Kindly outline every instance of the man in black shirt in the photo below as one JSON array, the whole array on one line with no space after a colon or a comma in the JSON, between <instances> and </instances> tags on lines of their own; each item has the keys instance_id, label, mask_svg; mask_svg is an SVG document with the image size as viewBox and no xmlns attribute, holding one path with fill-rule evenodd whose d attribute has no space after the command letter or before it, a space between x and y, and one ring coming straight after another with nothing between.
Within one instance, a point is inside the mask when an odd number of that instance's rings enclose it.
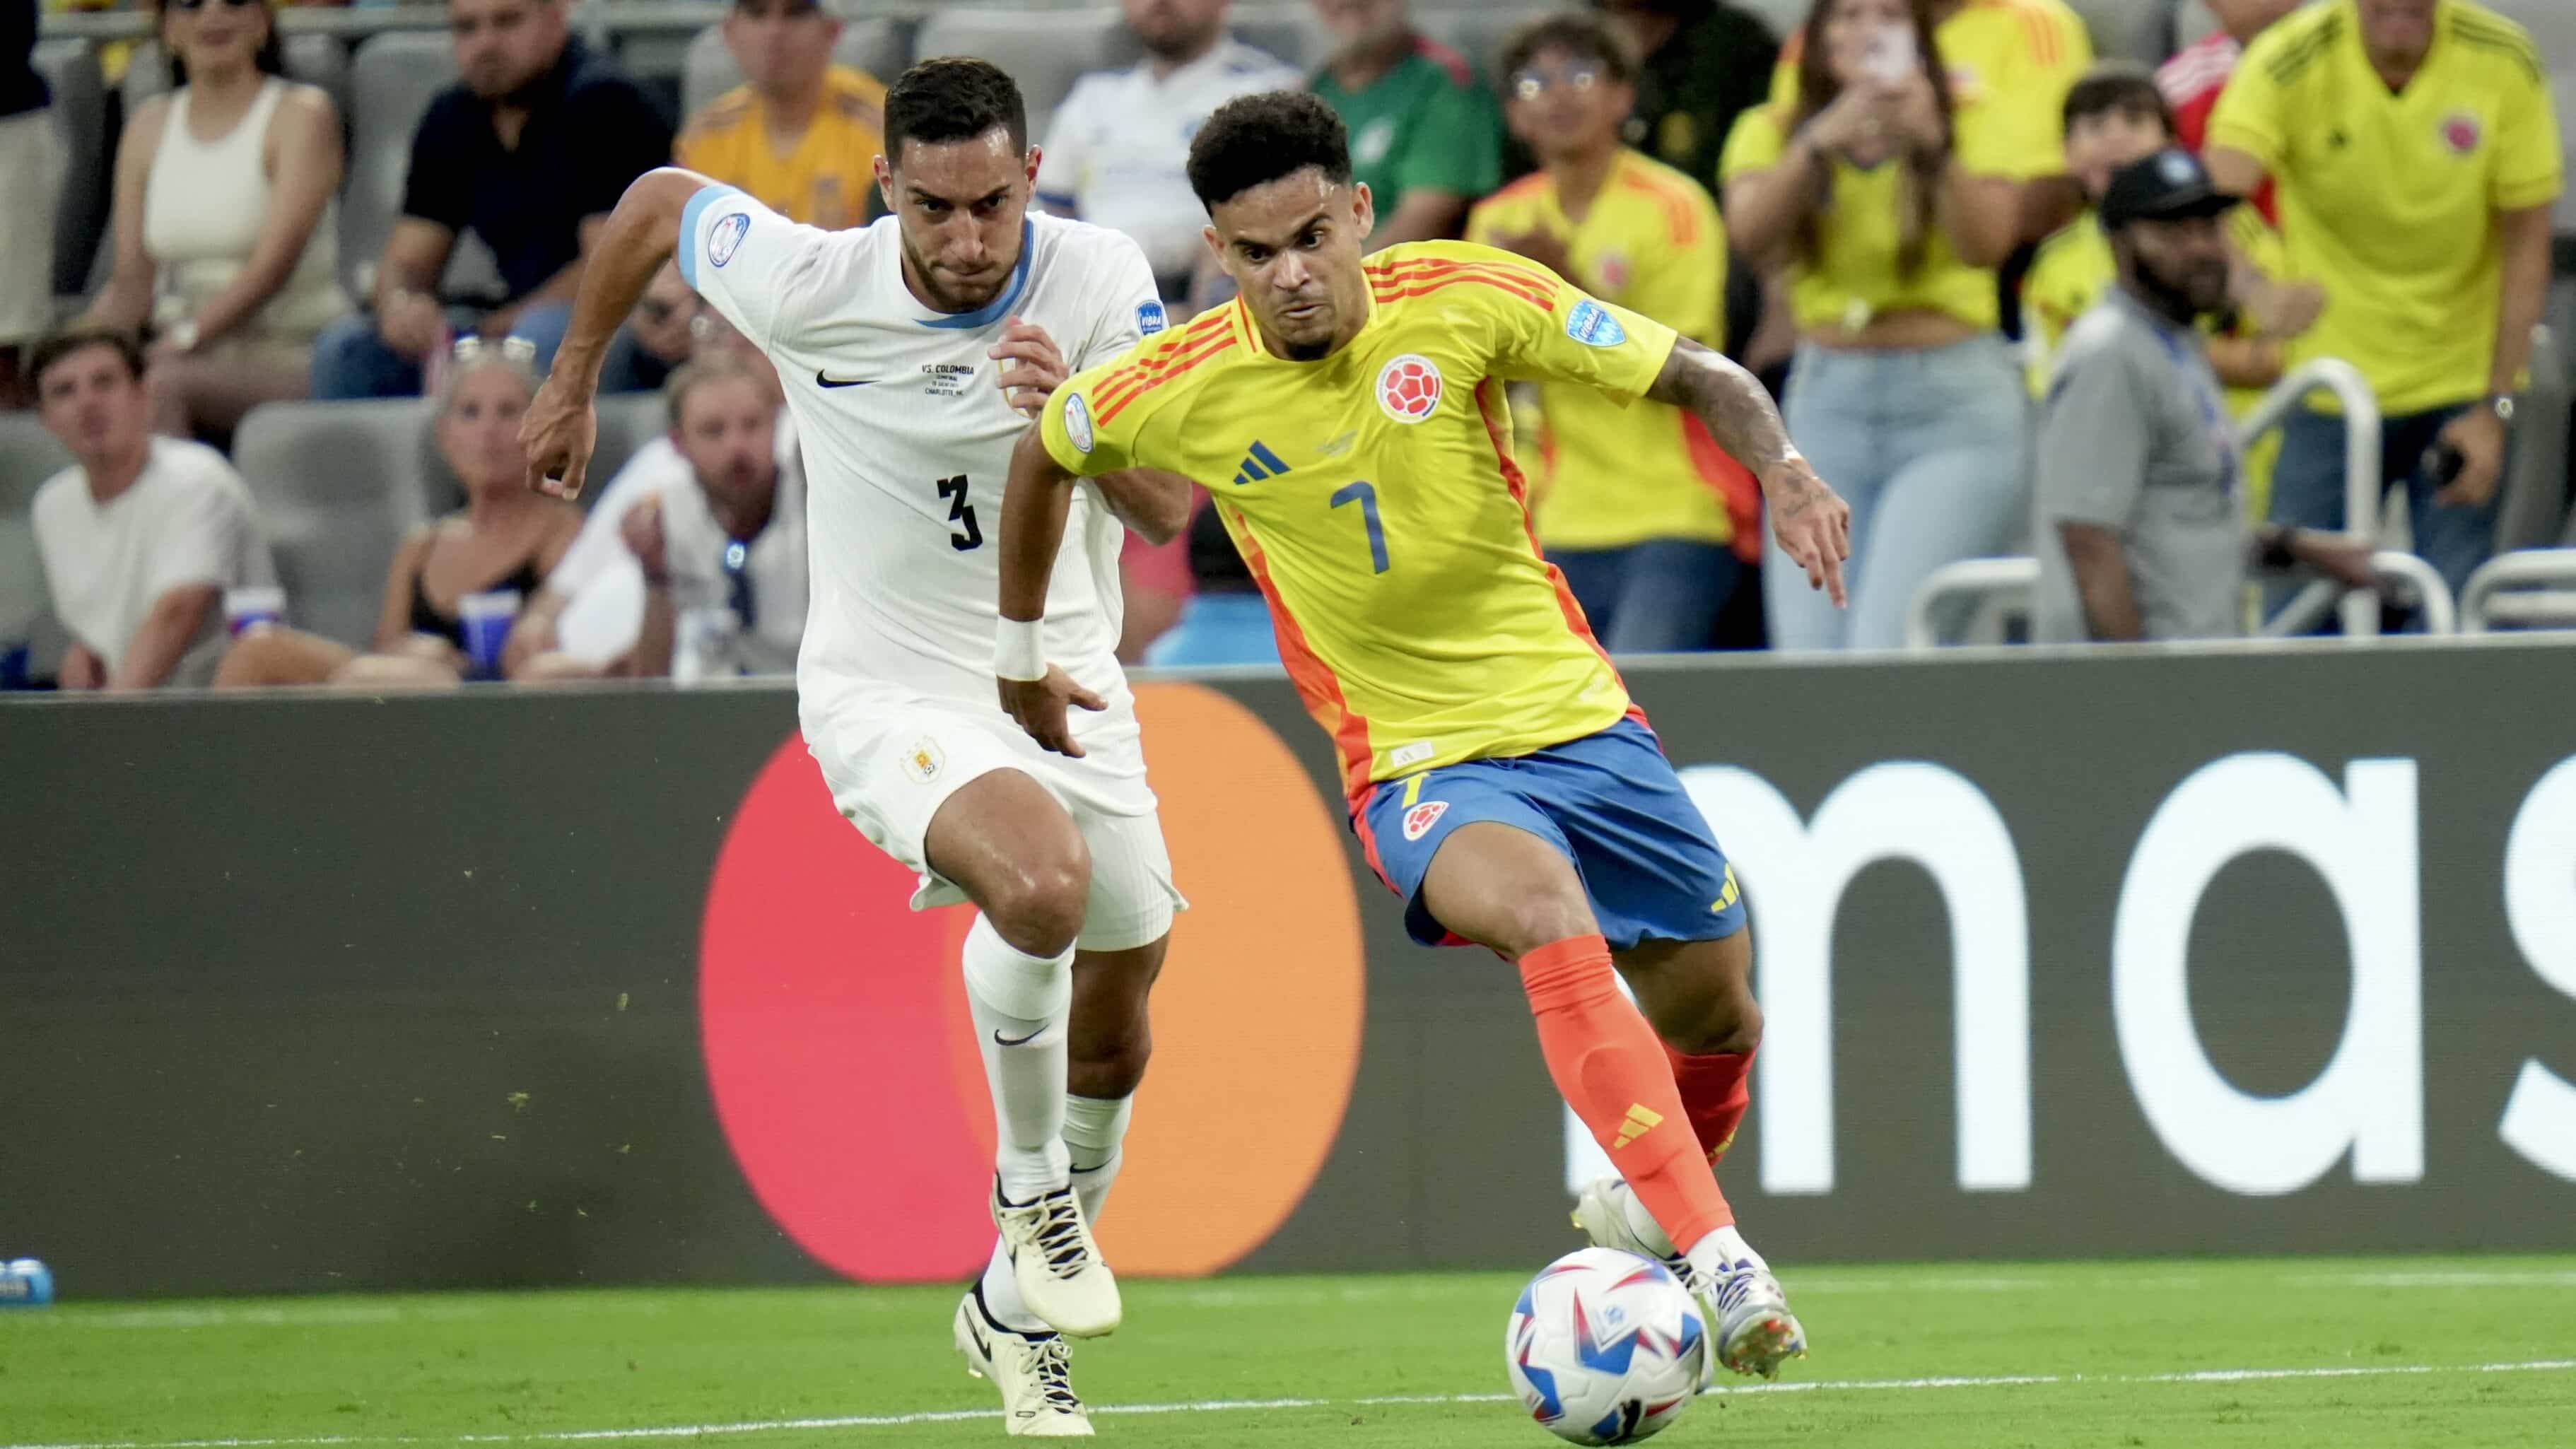
<instances>
[{"instance_id":1,"label":"man in black shirt","mask_svg":"<svg viewBox=\"0 0 2576 1449\"><path fill-rule=\"evenodd\" d=\"M661 115L634 84L568 32L566 0L449 0L448 14L461 80L434 98L415 132L402 211L387 242L372 295L373 315L345 320L318 339L314 363L314 396L324 398L400 396L421 390L421 364L442 346L451 321L486 338L525 337L546 365L565 330L587 248L630 181L669 160L671 131ZM506 290L499 298L441 299L435 291L459 235L471 229L492 249Z\"/></svg>"},{"instance_id":2,"label":"man in black shirt","mask_svg":"<svg viewBox=\"0 0 2576 1449\"><path fill-rule=\"evenodd\" d=\"M1627 131L1629 143L1715 190L1719 157L1738 114L1766 101L1781 46L1760 19L1721 0L1593 0L1625 35L1641 57L1637 105Z\"/></svg>"}]
</instances>

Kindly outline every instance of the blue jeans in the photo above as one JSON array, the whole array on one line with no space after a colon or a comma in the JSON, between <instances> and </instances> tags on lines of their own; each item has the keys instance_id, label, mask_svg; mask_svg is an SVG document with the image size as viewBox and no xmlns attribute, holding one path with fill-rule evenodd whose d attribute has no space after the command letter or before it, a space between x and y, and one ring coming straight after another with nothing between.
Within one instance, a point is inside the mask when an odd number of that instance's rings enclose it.
<instances>
[{"instance_id":1,"label":"blue jeans","mask_svg":"<svg viewBox=\"0 0 2576 1449\"><path fill-rule=\"evenodd\" d=\"M1152 666L1282 665L1267 603L1258 592L1202 592L1189 598L1176 625L1148 647L1143 660Z\"/></svg>"},{"instance_id":2,"label":"blue jeans","mask_svg":"<svg viewBox=\"0 0 2576 1449\"><path fill-rule=\"evenodd\" d=\"M1772 644L1782 650L1901 649L1913 596L1929 575L1948 563L2011 552L2027 532L2030 426L2028 397L2011 347L1998 335L1986 335L1946 347L1917 351L1837 351L1802 345L1791 374L1785 411L1790 434L1817 472L1851 504L1851 557L1845 565L1850 607L1839 614L1772 539L1763 573Z\"/></svg>"},{"instance_id":3,"label":"blue jeans","mask_svg":"<svg viewBox=\"0 0 2576 1449\"><path fill-rule=\"evenodd\" d=\"M2435 445L2442 429L2468 409L2465 404L2383 419L2378 496L2402 481L2406 491L2415 553L2438 570L2456 596L2470 575L2493 553L2497 507L2495 495L2484 506L2438 505L2433 501L2438 488L2422 467L2424 455ZM2303 409L2292 412L2284 422L2282 447L2275 469L2269 512L2271 522L2337 532L2347 527L2346 431L2344 418ZM2300 580L2266 586L2266 613L2277 609L2302 586Z\"/></svg>"},{"instance_id":4,"label":"blue jeans","mask_svg":"<svg viewBox=\"0 0 2576 1449\"><path fill-rule=\"evenodd\" d=\"M346 317L326 328L315 341L312 366L312 397L318 401L417 396L423 391L422 365L398 354L381 337L372 316L363 313ZM549 367L570 323L570 303L550 303L523 311L510 335L530 342L536 350L535 362L540 373Z\"/></svg>"},{"instance_id":5,"label":"blue jeans","mask_svg":"<svg viewBox=\"0 0 2576 1449\"><path fill-rule=\"evenodd\" d=\"M1717 621L1745 577L1746 567L1727 546L1683 539L1657 539L1618 549L1549 551L1549 561L1559 566L1600 643L1614 654L1696 651L1710 648Z\"/></svg>"}]
</instances>

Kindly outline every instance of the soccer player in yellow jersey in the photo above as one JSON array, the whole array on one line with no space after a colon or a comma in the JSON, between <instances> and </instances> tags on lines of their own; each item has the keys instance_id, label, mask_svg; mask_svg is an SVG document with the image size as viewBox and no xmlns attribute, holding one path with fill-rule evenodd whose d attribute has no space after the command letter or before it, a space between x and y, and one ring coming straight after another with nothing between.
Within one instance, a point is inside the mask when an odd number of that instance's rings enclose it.
<instances>
[{"instance_id":1,"label":"soccer player in yellow jersey","mask_svg":"<svg viewBox=\"0 0 2576 1449\"><path fill-rule=\"evenodd\" d=\"M1479 943L1517 963L1552 1077L1626 1180L1586 1196L1577 1219L1597 1239L1664 1256L1707 1297L1719 1359L1740 1372L1770 1375L1804 1343L1776 1280L1736 1229L1711 1167L1746 1109L1746 1075L1759 1034L1743 905L1725 860L1562 581L1532 540L1502 386L1512 378L1578 383L1690 410L1761 479L1782 544L1815 586L1839 594L1848 512L1794 449L1759 382L1706 348L1507 253L1467 243L1418 243L1362 257L1375 214L1366 186L1354 185L1343 124L1314 96L1276 91L1227 103L1193 139L1187 172L1212 221L1206 237L1239 289L1237 300L1060 386L1015 453L1002 509L997 670L1004 707L1046 748L1078 754L1066 710L1100 705L1048 659L1040 623L1073 479L1143 466L1185 475L1205 487L1268 599L1291 678L1341 753L1356 831L1377 871L1402 897L1415 939ZM1617 992L1614 961L1646 1014Z\"/></svg>"},{"instance_id":2,"label":"soccer player in yellow jersey","mask_svg":"<svg viewBox=\"0 0 2576 1449\"><path fill-rule=\"evenodd\" d=\"M1502 66L1508 124L1539 158L1542 169L1478 204L1468 217L1467 238L1526 256L1597 297L1653 318L1704 344L1722 343L1726 237L1712 198L1698 182L1619 142L1636 97L1633 63L1607 21L1573 11L1531 22L1506 41ZM1534 482L1537 536L1609 649L1618 654L1707 649L1721 615L1760 557L1759 487L1685 411L1649 402L1628 407L1586 384L1547 383L1539 388L1543 424Z\"/></svg>"},{"instance_id":3,"label":"soccer player in yellow jersey","mask_svg":"<svg viewBox=\"0 0 2576 1449\"><path fill-rule=\"evenodd\" d=\"M723 37L748 82L716 98L689 120L674 145L676 164L740 188L788 219L831 230L857 226L868 219L875 157L882 151L886 87L873 77L830 59L843 23L813 0L736 0L723 23Z\"/></svg>"},{"instance_id":4,"label":"soccer player in yellow jersey","mask_svg":"<svg viewBox=\"0 0 2576 1449\"><path fill-rule=\"evenodd\" d=\"M2457 590L2494 547L2495 500L2514 404L2549 285L2554 206L2563 186L2563 160L2549 77L2527 32L2471 0L2325 0L2282 19L2251 43L2210 120L2209 169L2229 191L2251 196L2267 176L2276 180L2290 276L2323 285L2328 301L2319 322L2293 348L2292 363L2332 356L2355 363L2376 391L2383 416L2382 487L2405 482L2415 548ZM2286 422L2270 517L2290 525L2340 531L2347 522L2342 418L2301 410ZM2447 479L2424 461L2445 448L2457 458L2456 476Z\"/></svg>"}]
</instances>

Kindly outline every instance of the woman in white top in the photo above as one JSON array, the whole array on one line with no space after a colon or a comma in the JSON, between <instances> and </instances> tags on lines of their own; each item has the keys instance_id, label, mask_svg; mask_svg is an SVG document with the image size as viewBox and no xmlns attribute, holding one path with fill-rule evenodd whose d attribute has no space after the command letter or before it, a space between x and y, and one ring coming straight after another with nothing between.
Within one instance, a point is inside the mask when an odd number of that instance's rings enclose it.
<instances>
[{"instance_id":1,"label":"woman in white top","mask_svg":"<svg viewBox=\"0 0 2576 1449\"><path fill-rule=\"evenodd\" d=\"M164 0L161 25L178 89L145 103L128 124L117 162L113 277L90 311L89 320L130 329L151 321L157 333L148 380L159 431L221 442L249 409L262 402L307 395L311 344L318 331L351 309L337 276L336 202L345 162L339 115L324 91L283 79L274 16L265 0Z\"/></svg>"}]
</instances>

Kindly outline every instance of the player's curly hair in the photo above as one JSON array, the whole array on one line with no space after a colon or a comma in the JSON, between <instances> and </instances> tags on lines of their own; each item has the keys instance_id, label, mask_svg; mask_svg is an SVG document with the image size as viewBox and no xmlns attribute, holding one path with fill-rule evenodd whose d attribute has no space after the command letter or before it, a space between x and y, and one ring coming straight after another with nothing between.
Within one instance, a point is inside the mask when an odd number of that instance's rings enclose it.
<instances>
[{"instance_id":1,"label":"player's curly hair","mask_svg":"<svg viewBox=\"0 0 2576 1449\"><path fill-rule=\"evenodd\" d=\"M890 164L900 164L905 141L939 144L975 139L998 126L1005 128L1014 152L1025 153L1029 141L1025 102L1015 82L1004 70L982 59L949 56L922 59L903 72L888 89L883 107L885 152Z\"/></svg>"},{"instance_id":2,"label":"player's curly hair","mask_svg":"<svg viewBox=\"0 0 2576 1449\"><path fill-rule=\"evenodd\" d=\"M1187 164L1188 180L1204 206L1212 208L1256 187L1314 167L1333 184L1347 184L1352 178L1347 129L1337 114L1321 99L1305 91L1276 91L1239 97L1218 108L1192 141Z\"/></svg>"}]
</instances>

